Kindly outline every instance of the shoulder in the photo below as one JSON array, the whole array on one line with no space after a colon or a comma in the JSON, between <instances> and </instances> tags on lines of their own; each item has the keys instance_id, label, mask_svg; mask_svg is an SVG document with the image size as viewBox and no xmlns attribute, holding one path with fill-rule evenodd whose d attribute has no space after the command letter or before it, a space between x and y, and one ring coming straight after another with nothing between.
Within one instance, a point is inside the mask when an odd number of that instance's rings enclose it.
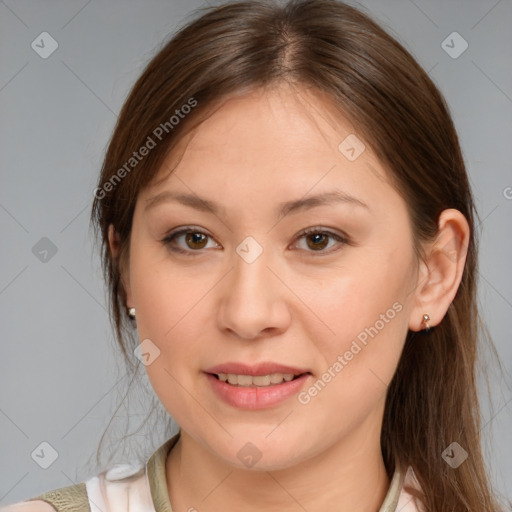
<instances>
[{"instance_id":1,"label":"shoulder","mask_svg":"<svg viewBox=\"0 0 512 512\"><path fill-rule=\"evenodd\" d=\"M145 463L137 462L125 464L116 464L107 470L89 478L84 482L45 492L28 500L3 507L0 504L0 512L91 512L91 509L103 511L124 510L142 510L150 512L155 512L153 497L154 495L162 510L171 510L168 497L165 470L165 461L167 453L177 441L180 434L178 433L159 447Z\"/></svg>"},{"instance_id":2,"label":"shoulder","mask_svg":"<svg viewBox=\"0 0 512 512\"><path fill-rule=\"evenodd\" d=\"M25 501L10 505L5 508L0 508L0 512L91 512L91 502L104 511L115 509L122 510L128 510L128 503L131 499L133 505L134 495L144 495L145 479L144 467L125 464L118 464L112 468L90 478L84 482L44 492Z\"/></svg>"},{"instance_id":3,"label":"shoulder","mask_svg":"<svg viewBox=\"0 0 512 512\"><path fill-rule=\"evenodd\" d=\"M89 500L86 487L86 483L80 483L73 485L48 491L24 501L16 503L0 509L0 512L52 512L59 511L90 512Z\"/></svg>"},{"instance_id":4,"label":"shoulder","mask_svg":"<svg viewBox=\"0 0 512 512\"><path fill-rule=\"evenodd\" d=\"M42 500L36 499L32 499L34 500L20 502L9 505L0 508L0 512L55 512L56 509L48 503Z\"/></svg>"},{"instance_id":5,"label":"shoulder","mask_svg":"<svg viewBox=\"0 0 512 512\"><path fill-rule=\"evenodd\" d=\"M6 508L1 508L0 512L91 512L91 502L100 510L128 510L128 502L132 507L135 503L144 502L144 510L152 510L149 506L151 502L146 491L145 465L118 464L108 470L94 476L83 482L69 486L48 491L24 501L10 505Z\"/></svg>"}]
</instances>

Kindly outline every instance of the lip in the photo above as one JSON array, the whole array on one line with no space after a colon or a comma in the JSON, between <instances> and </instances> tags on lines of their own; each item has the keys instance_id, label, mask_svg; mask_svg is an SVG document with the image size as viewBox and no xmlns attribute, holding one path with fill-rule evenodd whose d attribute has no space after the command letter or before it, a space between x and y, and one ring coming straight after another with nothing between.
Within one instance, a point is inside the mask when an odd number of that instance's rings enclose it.
<instances>
[{"instance_id":1,"label":"lip","mask_svg":"<svg viewBox=\"0 0 512 512\"><path fill-rule=\"evenodd\" d=\"M229 362L217 365L204 370L205 373L212 374L217 374L221 373L243 375L249 375L256 376L267 375L277 373L300 375L306 373L312 373L308 368L300 368L288 366L272 362L266 361L254 365L250 365L238 362Z\"/></svg>"},{"instance_id":2,"label":"lip","mask_svg":"<svg viewBox=\"0 0 512 512\"><path fill-rule=\"evenodd\" d=\"M273 385L262 387L251 386L247 387L230 385L229 383L221 381L215 376L210 373L205 373L207 379L216 395L222 400L229 405L241 409L252 410L256 410L268 408L279 405L284 402L292 396L297 394L311 376L311 373L305 373L294 380ZM252 373L240 373L239 374L246 375ZM277 371L272 373L282 373Z\"/></svg>"},{"instance_id":3,"label":"lip","mask_svg":"<svg viewBox=\"0 0 512 512\"><path fill-rule=\"evenodd\" d=\"M239 362L229 362L217 365L204 370L207 379L216 395L229 405L241 409L254 410L267 408L275 406L285 401L292 396L298 393L312 374L309 369L289 366L269 361L266 361L251 365ZM291 381L285 381L280 384L259 387L255 386L234 386L226 382L221 381L216 377L219 373L230 374L259 376L277 373L301 375Z\"/></svg>"}]
</instances>

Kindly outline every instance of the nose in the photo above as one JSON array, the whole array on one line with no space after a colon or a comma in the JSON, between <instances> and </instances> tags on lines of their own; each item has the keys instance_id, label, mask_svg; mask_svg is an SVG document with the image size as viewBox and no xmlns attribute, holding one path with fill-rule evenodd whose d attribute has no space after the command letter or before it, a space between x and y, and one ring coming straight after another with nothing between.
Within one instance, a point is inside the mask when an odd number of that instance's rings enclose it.
<instances>
[{"instance_id":1,"label":"nose","mask_svg":"<svg viewBox=\"0 0 512 512\"><path fill-rule=\"evenodd\" d=\"M247 340L260 339L264 337L275 336L282 333L288 328L291 318L288 301L292 294L283 283L287 280L279 275L279 271L271 267L277 267L270 260L268 251L264 250L254 261L245 259L237 254L233 257L234 266L224 281L220 293L220 302L218 310L218 323L220 329Z\"/></svg>"}]
</instances>

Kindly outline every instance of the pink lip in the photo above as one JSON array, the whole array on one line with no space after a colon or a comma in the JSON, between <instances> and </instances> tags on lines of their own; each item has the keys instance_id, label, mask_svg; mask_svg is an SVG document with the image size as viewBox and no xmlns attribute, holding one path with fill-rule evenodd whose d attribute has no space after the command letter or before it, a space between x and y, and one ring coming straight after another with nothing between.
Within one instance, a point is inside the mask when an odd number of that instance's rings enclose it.
<instances>
[{"instance_id":1,"label":"pink lip","mask_svg":"<svg viewBox=\"0 0 512 512\"><path fill-rule=\"evenodd\" d=\"M254 376L263 375L278 373L300 375L306 373L311 373L309 369L301 368L296 368L271 362L262 362L255 365L248 365L243 363L231 362L220 364L205 370L205 373L214 374L218 375L220 373L243 375L250 375Z\"/></svg>"},{"instance_id":2,"label":"pink lip","mask_svg":"<svg viewBox=\"0 0 512 512\"><path fill-rule=\"evenodd\" d=\"M234 407L253 410L274 406L284 401L291 396L298 393L311 374L310 369L293 367L267 361L252 365L235 362L224 363L209 368L204 371L215 393L228 404ZM301 375L294 380L275 385L256 387L258 386L235 386L220 380L216 377L219 373L257 376L277 373Z\"/></svg>"},{"instance_id":3,"label":"pink lip","mask_svg":"<svg viewBox=\"0 0 512 512\"><path fill-rule=\"evenodd\" d=\"M225 402L229 405L242 409L255 410L271 407L279 404L293 395L297 394L312 374L306 373L291 381L279 384L262 387L251 386L249 387L237 386L221 381L215 376L209 373L205 374L210 383L214 392ZM249 374L256 375L253 373L243 373L237 371L238 374ZM269 373L282 373L273 371ZM293 373L292 371L287 373Z\"/></svg>"}]
</instances>

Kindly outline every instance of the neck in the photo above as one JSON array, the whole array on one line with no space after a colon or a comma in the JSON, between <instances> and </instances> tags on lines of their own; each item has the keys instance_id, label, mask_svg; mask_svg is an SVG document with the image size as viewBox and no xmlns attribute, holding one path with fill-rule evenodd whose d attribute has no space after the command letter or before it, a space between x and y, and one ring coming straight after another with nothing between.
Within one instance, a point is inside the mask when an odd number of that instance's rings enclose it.
<instances>
[{"instance_id":1,"label":"neck","mask_svg":"<svg viewBox=\"0 0 512 512\"><path fill-rule=\"evenodd\" d=\"M358 433L342 440L316 456L289 468L272 471L250 470L235 468L208 451L185 432L181 432L180 438L167 457L166 466L167 483L170 499L174 510L198 510L202 512L225 510L228 503L230 510L259 511L263 508L278 509L282 512L302 510L334 510L338 512L371 511L377 512L385 497L390 483L381 454L379 436L371 435L363 429L359 429Z\"/></svg>"}]
</instances>

